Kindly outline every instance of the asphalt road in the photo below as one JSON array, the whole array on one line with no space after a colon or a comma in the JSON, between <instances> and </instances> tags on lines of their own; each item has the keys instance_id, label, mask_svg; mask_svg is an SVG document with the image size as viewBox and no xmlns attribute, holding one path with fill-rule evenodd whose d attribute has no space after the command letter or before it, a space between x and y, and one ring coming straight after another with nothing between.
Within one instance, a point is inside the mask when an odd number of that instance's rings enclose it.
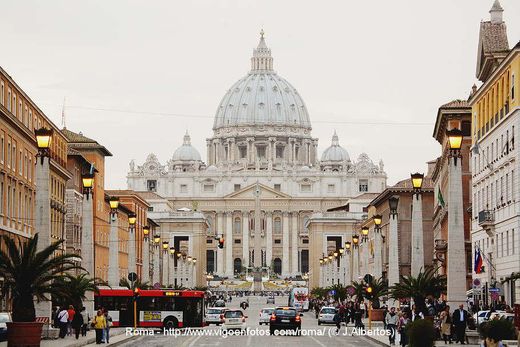
<instances>
[{"instance_id":1,"label":"asphalt road","mask_svg":"<svg viewBox=\"0 0 520 347\"><path fill-rule=\"evenodd\" d=\"M131 347L129 346L142 347L161 346L172 345L184 347L207 346L257 346L261 347L292 346L306 347L315 346L325 347L336 346L352 347L369 346L379 346L362 336L356 336L352 334L352 327L346 328L342 327L340 334L336 336L336 327L329 325L318 326L313 312L304 313L302 320L302 336L270 336L268 326L259 326L259 311L264 307L273 307L273 304L266 304L266 297L249 297L250 307L244 311L248 318L246 323L250 333L239 336L224 336L221 328L214 325L190 332L190 336L183 336L184 331L179 331L180 336L165 335L162 331L156 330L153 336L139 336L120 346ZM240 302L240 298L233 298L232 303L228 303L228 308L237 308ZM281 306L287 304L287 297L276 297L276 304Z\"/></svg>"}]
</instances>

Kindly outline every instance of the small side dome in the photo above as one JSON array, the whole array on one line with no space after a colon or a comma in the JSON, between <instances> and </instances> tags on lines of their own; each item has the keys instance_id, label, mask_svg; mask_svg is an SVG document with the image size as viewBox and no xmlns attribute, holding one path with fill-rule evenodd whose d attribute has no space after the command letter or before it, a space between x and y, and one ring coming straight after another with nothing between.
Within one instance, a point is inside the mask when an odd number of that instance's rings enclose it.
<instances>
[{"instance_id":1,"label":"small side dome","mask_svg":"<svg viewBox=\"0 0 520 347\"><path fill-rule=\"evenodd\" d=\"M335 131L332 138L332 142L331 146L326 149L323 153L321 159L322 162L338 162L351 161L348 152L344 148L339 145L338 136Z\"/></svg>"},{"instance_id":2,"label":"small side dome","mask_svg":"<svg viewBox=\"0 0 520 347\"><path fill-rule=\"evenodd\" d=\"M178 148L174 153L172 159L174 161L201 161L201 157L199 152L191 144L191 140L188 132L185 133L183 145Z\"/></svg>"},{"instance_id":3,"label":"small side dome","mask_svg":"<svg viewBox=\"0 0 520 347\"><path fill-rule=\"evenodd\" d=\"M209 165L211 166L207 167L206 171L208 171L213 172L218 171L217 167L213 165Z\"/></svg>"}]
</instances>

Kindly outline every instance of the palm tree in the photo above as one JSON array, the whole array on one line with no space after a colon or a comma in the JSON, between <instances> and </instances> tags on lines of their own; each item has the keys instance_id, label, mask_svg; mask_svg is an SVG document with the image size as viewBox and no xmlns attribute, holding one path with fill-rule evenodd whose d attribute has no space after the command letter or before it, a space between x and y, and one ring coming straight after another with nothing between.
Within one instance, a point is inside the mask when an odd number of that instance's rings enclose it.
<instances>
[{"instance_id":1,"label":"palm tree","mask_svg":"<svg viewBox=\"0 0 520 347\"><path fill-rule=\"evenodd\" d=\"M334 291L334 298L337 302L339 300L343 301L346 298L347 294L347 288L341 284L334 284L325 289L329 292Z\"/></svg>"},{"instance_id":2,"label":"palm tree","mask_svg":"<svg viewBox=\"0 0 520 347\"><path fill-rule=\"evenodd\" d=\"M356 296L356 300L358 303L362 303L364 299L365 291L365 287L363 283L361 282L353 281L351 285L349 287L353 288L353 295Z\"/></svg>"},{"instance_id":3,"label":"palm tree","mask_svg":"<svg viewBox=\"0 0 520 347\"><path fill-rule=\"evenodd\" d=\"M322 287L316 287L311 290L311 295L319 299L322 299L326 297L328 293L327 289Z\"/></svg>"},{"instance_id":4,"label":"palm tree","mask_svg":"<svg viewBox=\"0 0 520 347\"><path fill-rule=\"evenodd\" d=\"M429 267L417 274L417 277L409 276L400 276L400 283L396 284L390 289L392 297L397 299L406 298L413 298L415 304L418 310L424 314L427 314L425 299L429 297L436 298L440 297L440 295L446 292L446 287L447 281L446 276L437 274L437 268Z\"/></svg>"},{"instance_id":5,"label":"palm tree","mask_svg":"<svg viewBox=\"0 0 520 347\"><path fill-rule=\"evenodd\" d=\"M140 282L142 281L138 279L136 280L131 283L124 277L120 279L119 286L124 287L125 287L132 290L136 289L136 288L145 290L151 288L151 286L149 282Z\"/></svg>"},{"instance_id":6,"label":"palm tree","mask_svg":"<svg viewBox=\"0 0 520 347\"><path fill-rule=\"evenodd\" d=\"M76 309L80 309L83 305L83 300L86 300L86 292L99 292L99 285L107 285L107 283L98 278L89 278L87 273L83 273L76 276L68 274L56 280L54 283L62 292L60 300L62 305L68 304L72 304Z\"/></svg>"},{"instance_id":7,"label":"palm tree","mask_svg":"<svg viewBox=\"0 0 520 347\"><path fill-rule=\"evenodd\" d=\"M37 251L38 239L38 233L32 238L23 243L20 239L16 241L5 235L1 236L7 248L0 250L0 272L4 278L2 289L4 295L9 292L12 297L12 305L13 309L12 316L14 322L35 322L35 313L34 296L38 300L49 300L48 295L59 297L62 293L59 287L54 285L55 281L59 280L65 272L81 268L73 262L79 257L74 254L54 254L59 251L64 240L57 241L41 251Z\"/></svg>"},{"instance_id":8,"label":"palm tree","mask_svg":"<svg viewBox=\"0 0 520 347\"><path fill-rule=\"evenodd\" d=\"M365 293L365 297L372 302L372 308L376 309L380 309L380 298L387 295L389 291L387 281L382 277L378 279L374 279L368 284L372 289L371 293Z\"/></svg>"}]
</instances>

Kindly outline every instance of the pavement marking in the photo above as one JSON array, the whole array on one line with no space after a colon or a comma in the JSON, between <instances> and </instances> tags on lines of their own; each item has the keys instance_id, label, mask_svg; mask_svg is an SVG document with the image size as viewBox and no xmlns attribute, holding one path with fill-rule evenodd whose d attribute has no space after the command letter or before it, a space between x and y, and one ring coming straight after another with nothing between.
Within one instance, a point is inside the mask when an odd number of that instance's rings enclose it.
<instances>
[{"instance_id":1,"label":"pavement marking","mask_svg":"<svg viewBox=\"0 0 520 347\"><path fill-rule=\"evenodd\" d=\"M189 347L193 347L196 341L197 341L203 336L201 335L197 336L189 345Z\"/></svg>"},{"instance_id":2,"label":"pavement marking","mask_svg":"<svg viewBox=\"0 0 520 347\"><path fill-rule=\"evenodd\" d=\"M309 336L309 337L322 347L326 347L326 345L322 343L313 336Z\"/></svg>"},{"instance_id":3,"label":"pavement marking","mask_svg":"<svg viewBox=\"0 0 520 347\"><path fill-rule=\"evenodd\" d=\"M246 346L250 346L251 344L252 336L250 335L248 335L247 342Z\"/></svg>"}]
</instances>

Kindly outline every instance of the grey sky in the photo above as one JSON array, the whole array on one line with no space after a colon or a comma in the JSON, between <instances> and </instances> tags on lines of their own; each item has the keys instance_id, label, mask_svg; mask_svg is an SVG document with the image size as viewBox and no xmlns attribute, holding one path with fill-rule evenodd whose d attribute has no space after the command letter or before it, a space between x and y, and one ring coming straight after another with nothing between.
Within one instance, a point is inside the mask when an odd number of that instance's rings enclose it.
<instances>
[{"instance_id":1,"label":"grey sky","mask_svg":"<svg viewBox=\"0 0 520 347\"><path fill-rule=\"evenodd\" d=\"M151 151L165 164L182 141L183 134L188 128L194 144L205 160L205 139L212 134L213 116L222 96L233 83L248 72L253 48L257 45L261 27L266 31L266 41L274 57L274 69L297 88L309 109L314 136L320 139L319 154L330 144L333 129L337 130L341 142L354 160L364 151L376 162L383 158L390 184L409 176L409 172L426 171L425 162L439 155L439 146L431 136L438 106L455 98L466 98L474 81L479 22L488 19L493 0L295 1L268 0L160 1L2 1L0 65L7 71L51 119L60 124L62 101L67 98L67 127L97 140L108 148L115 156L107 159L107 187L125 189L128 164L132 158L140 165ZM520 0L501 0L511 47L520 39ZM360 122L401 122L415 125L355 124ZM131 113L93 110L87 108L136 111L144 113ZM159 116L152 113L191 115L198 117Z\"/></svg>"}]
</instances>

